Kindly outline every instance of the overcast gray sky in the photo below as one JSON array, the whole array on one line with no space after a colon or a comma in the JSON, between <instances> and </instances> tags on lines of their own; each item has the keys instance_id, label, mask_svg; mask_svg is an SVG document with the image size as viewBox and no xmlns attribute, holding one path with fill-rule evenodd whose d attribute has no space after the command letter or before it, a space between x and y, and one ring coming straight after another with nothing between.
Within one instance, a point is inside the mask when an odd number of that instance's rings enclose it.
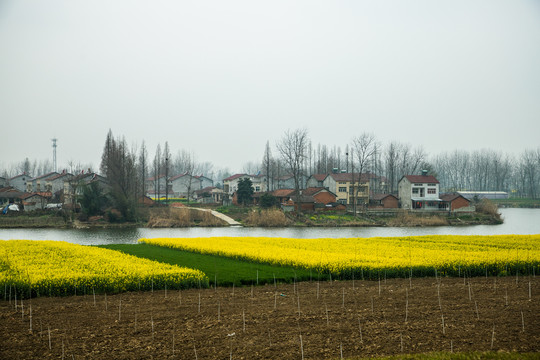
<instances>
[{"instance_id":1,"label":"overcast gray sky","mask_svg":"<svg viewBox=\"0 0 540 360\"><path fill-rule=\"evenodd\" d=\"M57 137L59 167L71 160L98 165L108 128L135 145L145 141L152 154L157 144L168 141L173 153L181 149L192 151L198 159L239 172L246 161L261 161L267 139L274 145L286 129L307 128L314 144L343 145L362 132L373 132L383 144L395 140L423 146L430 154L457 149L472 150L486 148L515 153L540 146L540 0L392 1L143 1L49 1L0 0L0 167L25 159L52 159L51 138Z\"/></svg>"}]
</instances>

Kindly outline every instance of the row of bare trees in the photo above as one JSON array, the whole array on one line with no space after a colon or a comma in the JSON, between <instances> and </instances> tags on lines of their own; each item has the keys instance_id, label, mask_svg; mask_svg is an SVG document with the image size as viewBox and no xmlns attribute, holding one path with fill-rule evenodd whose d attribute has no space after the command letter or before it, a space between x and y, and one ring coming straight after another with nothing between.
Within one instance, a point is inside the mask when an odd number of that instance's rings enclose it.
<instances>
[{"instance_id":1,"label":"row of bare trees","mask_svg":"<svg viewBox=\"0 0 540 360\"><path fill-rule=\"evenodd\" d=\"M352 138L349 144L345 144L343 152L340 147L329 148L325 145L312 146L306 129L287 130L275 146L278 156L273 156L271 142L266 143L262 162L258 170L265 175L268 188L272 190L279 187L279 177L286 175L293 176L296 188L302 188L301 179L317 173L329 173L336 170L353 173L371 173L385 178L386 187L372 187L373 192L383 192L397 193L398 182L403 175L420 174L422 170L427 170L429 174L435 175L441 183L441 191L448 192L462 190L491 191L507 191L511 196L535 198L540 197L540 148L533 150L527 150L516 156L492 150L467 151L461 150L429 156L422 147L414 147L410 144L393 141L385 145L381 144L372 133L363 133Z\"/></svg>"},{"instance_id":2,"label":"row of bare trees","mask_svg":"<svg viewBox=\"0 0 540 360\"><path fill-rule=\"evenodd\" d=\"M526 197L535 199L540 197L540 147L535 150L527 149L517 156L486 149L472 152L459 150L449 153L443 153L434 157L433 164L439 179L446 191L467 190L505 191L516 197Z\"/></svg>"}]
</instances>

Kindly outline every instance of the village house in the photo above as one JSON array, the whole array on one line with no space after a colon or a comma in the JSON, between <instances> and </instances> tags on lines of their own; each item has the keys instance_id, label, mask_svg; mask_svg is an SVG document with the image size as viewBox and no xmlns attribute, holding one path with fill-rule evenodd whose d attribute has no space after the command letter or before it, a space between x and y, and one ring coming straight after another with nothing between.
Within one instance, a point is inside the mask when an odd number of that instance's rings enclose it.
<instances>
[{"instance_id":1,"label":"village house","mask_svg":"<svg viewBox=\"0 0 540 360\"><path fill-rule=\"evenodd\" d=\"M399 201L397 197L391 194L374 194L370 196L369 205L369 209L391 209L399 207Z\"/></svg>"},{"instance_id":2,"label":"village house","mask_svg":"<svg viewBox=\"0 0 540 360\"><path fill-rule=\"evenodd\" d=\"M49 179L58 175L60 174L56 172L49 172L49 173L38 176L27 182L27 192L39 192L52 191L49 189L47 189L46 184Z\"/></svg>"},{"instance_id":3,"label":"village house","mask_svg":"<svg viewBox=\"0 0 540 360\"><path fill-rule=\"evenodd\" d=\"M442 201L439 197L439 181L434 176L428 175L426 170L422 170L422 175L406 175L402 177L398 183L398 194L402 209L427 210L440 210Z\"/></svg>"},{"instance_id":4,"label":"village house","mask_svg":"<svg viewBox=\"0 0 540 360\"><path fill-rule=\"evenodd\" d=\"M213 180L201 174L201 175L196 176L194 177L200 181L200 189L202 189L215 186Z\"/></svg>"},{"instance_id":5,"label":"village house","mask_svg":"<svg viewBox=\"0 0 540 360\"><path fill-rule=\"evenodd\" d=\"M337 197L334 193L323 187L310 187L301 191L301 195L311 196L315 199L315 203L327 205L337 202Z\"/></svg>"},{"instance_id":6,"label":"village house","mask_svg":"<svg viewBox=\"0 0 540 360\"><path fill-rule=\"evenodd\" d=\"M282 189L286 189L295 188L295 183L294 176L290 174L288 174L272 179L272 189L269 190ZM306 188L306 185L308 177L304 175L300 175L299 182L299 188L302 189Z\"/></svg>"},{"instance_id":7,"label":"village house","mask_svg":"<svg viewBox=\"0 0 540 360\"><path fill-rule=\"evenodd\" d=\"M73 176L71 173L67 173L65 170L61 173L47 179L46 184L46 190L52 192L53 195L57 194L58 192L64 189L64 183L65 181L69 181Z\"/></svg>"},{"instance_id":8,"label":"village house","mask_svg":"<svg viewBox=\"0 0 540 360\"><path fill-rule=\"evenodd\" d=\"M32 177L25 173L23 173L13 177L8 180L8 185L11 186L20 191L23 192L27 191L28 182L29 183L31 183L32 179Z\"/></svg>"},{"instance_id":9,"label":"village house","mask_svg":"<svg viewBox=\"0 0 540 360\"><path fill-rule=\"evenodd\" d=\"M2 188L7 187L8 183L8 180L5 178L0 176L0 188Z\"/></svg>"},{"instance_id":10,"label":"village house","mask_svg":"<svg viewBox=\"0 0 540 360\"><path fill-rule=\"evenodd\" d=\"M64 180L64 204L71 206L75 206L77 203L77 197L81 195L83 186L89 184L93 182L97 182L101 187L105 189L109 186L106 178L93 172L86 172L82 171L81 173L68 179Z\"/></svg>"},{"instance_id":11,"label":"village house","mask_svg":"<svg viewBox=\"0 0 540 360\"><path fill-rule=\"evenodd\" d=\"M196 191L201 189L201 182L203 181L198 178L187 173L183 173L169 178L169 183L173 193L169 193L169 196L181 197L193 197Z\"/></svg>"},{"instance_id":12,"label":"village house","mask_svg":"<svg viewBox=\"0 0 540 360\"><path fill-rule=\"evenodd\" d=\"M458 193L448 193L444 194L441 194L440 197L442 201L442 208L451 212L458 212L475 211L475 207L471 205L471 201Z\"/></svg>"},{"instance_id":13,"label":"village house","mask_svg":"<svg viewBox=\"0 0 540 360\"><path fill-rule=\"evenodd\" d=\"M307 181L307 187L323 187L336 194L337 202L346 205L352 205L355 196L357 192L356 204L361 206L363 205L367 205L369 201L369 184L370 182L368 174L350 173L339 173L324 174L315 174L309 177Z\"/></svg>"},{"instance_id":14,"label":"village house","mask_svg":"<svg viewBox=\"0 0 540 360\"><path fill-rule=\"evenodd\" d=\"M196 196L196 201L200 203L207 204L217 204L222 203L223 199L223 190L216 187L210 186L211 187L206 187L195 192Z\"/></svg>"},{"instance_id":15,"label":"village house","mask_svg":"<svg viewBox=\"0 0 540 360\"><path fill-rule=\"evenodd\" d=\"M150 197L151 199L156 200L161 198L165 198L167 193L166 186L165 175L157 175L159 176L148 177L145 182L146 195ZM168 192L169 196L172 196L173 192L171 185L169 183L168 188L169 186Z\"/></svg>"},{"instance_id":16,"label":"village house","mask_svg":"<svg viewBox=\"0 0 540 360\"><path fill-rule=\"evenodd\" d=\"M41 210L45 209L49 201L52 197L52 192L35 192L33 193L26 193L21 196L21 199L24 211L28 211Z\"/></svg>"},{"instance_id":17,"label":"village house","mask_svg":"<svg viewBox=\"0 0 540 360\"><path fill-rule=\"evenodd\" d=\"M21 198L24 194L24 192L20 191L17 189L11 186L7 186L7 187L0 188L0 205L3 206L9 204L19 203L21 199Z\"/></svg>"}]
</instances>

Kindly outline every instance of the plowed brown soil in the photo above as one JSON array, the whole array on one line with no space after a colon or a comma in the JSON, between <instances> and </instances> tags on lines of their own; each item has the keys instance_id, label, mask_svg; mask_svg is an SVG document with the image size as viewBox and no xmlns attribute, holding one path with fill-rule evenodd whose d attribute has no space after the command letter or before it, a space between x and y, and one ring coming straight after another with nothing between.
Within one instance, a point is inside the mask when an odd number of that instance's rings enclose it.
<instances>
[{"instance_id":1,"label":"plowed brown soil","mask_svg":"<svg viewBox=\"0 0 540 360\"><path fill-rule=\"evenodd\" d=\"M483 351L540 352L540 282L533 276L497 278L452 278L392 279L377 281L356 281L310 282L241 288L196 289L181 291L163 291L94 296L89 295L61 298L40 298L17 302L0 301L0 359L277 359L303 359L321 359L357 356L371 356L438 351Z\"/></svg>"}]
</instances>

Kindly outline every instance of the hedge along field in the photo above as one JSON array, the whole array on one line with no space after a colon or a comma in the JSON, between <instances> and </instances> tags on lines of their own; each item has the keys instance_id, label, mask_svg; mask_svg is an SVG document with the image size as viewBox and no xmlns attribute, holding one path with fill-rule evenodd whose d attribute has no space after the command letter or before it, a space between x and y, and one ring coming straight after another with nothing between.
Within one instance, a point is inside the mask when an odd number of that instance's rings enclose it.
<instances>
[{"instance_id":1,"label":"hedge along field","mask_svg":"<svg viewBox=\"0 0 540 360\"><path fill-rule=\"evenodd\" d=\"M208 276L210 285L225 286L234 286L272 284L275 282L281 282L292 283L295 281L304 281L312 279L319 279L318 274L314 273L308 269L288 267L268 264L263 264L258 262L241 260L220 256L207 254L203 254L176 249L154 246L141 243L139 244L120 244L100 245L100 247L120 251L135 256L165 263L197 269L205 273ZM324 276L320 279L329 279Z\"/></svg>"},{"instance_id":2,"label":"hedge along field","mask_svg":"<svg viewBox=\"0 0 540 360\"><path fill-rule=\"evenodd\" d=\"M0 241L0 287L3 291L4 298L17 295L21 297L72 295L95 292L100 293L158 289L179 289L199 286L208 287L208 279L201 271L160 263L111 250L56 241L11 240L9 241Z\"/></svg>"},{"instance_id":3,"label":"hedge along field","mask_svg":"<svg viewBox=\"0 0 540 360\"><path fill-rule=\"evenodd\" d=\"M540 264L540 235L507 235L473 236L434 235L430 236L322 239L302 239L259 237L166 238L142 239L138 242L159 246L182 250L279 265L312 269L320 273L329 273L345 278L377 279L383 275L391 277L426 276L440 275L449 276L470 276L493 275L498 276L536 273Z\"/></svg>"}]
</instances>

